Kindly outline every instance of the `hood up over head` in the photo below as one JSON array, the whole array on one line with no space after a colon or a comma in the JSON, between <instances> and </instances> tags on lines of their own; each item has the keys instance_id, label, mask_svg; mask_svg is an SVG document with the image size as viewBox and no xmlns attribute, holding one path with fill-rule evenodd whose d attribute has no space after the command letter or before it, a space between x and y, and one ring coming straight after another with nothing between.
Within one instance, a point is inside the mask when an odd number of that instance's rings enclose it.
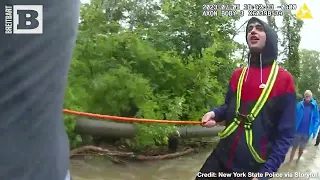
<instances>
[{"instance_id":1,"label":"hood up over head","mask_svg":"<svg viewBox=\"0 0 320 180\"><path fill-rule=\"evenodd\" d=\"M266 40L265 45L260 54L260 59L257 59L254 61L251 60L251 52L250 52L248 57L249 65L251 66L260 67L264 67L272 65L275 60L277 60L278 52L278 37L276 31L273 30L272 27L265 22L255 17L253 17L248 21L246 29L246 40L248 44L247 38L248 30L248 25L251 25L249 24L257 22L260 23L264 28L264 30L266 34Z\"/></svg>"}]
</instances>

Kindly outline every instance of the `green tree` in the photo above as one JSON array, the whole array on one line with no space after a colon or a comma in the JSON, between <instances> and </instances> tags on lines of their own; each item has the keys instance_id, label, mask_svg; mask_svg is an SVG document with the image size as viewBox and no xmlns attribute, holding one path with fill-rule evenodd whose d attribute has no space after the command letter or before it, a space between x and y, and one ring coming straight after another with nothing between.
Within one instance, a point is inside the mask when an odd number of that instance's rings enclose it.
<instances>
[{"instance_id":1,"label":"green tree","mask_svg":"<svg viewBox=\"0 0 320 180\"><path fill-rule=\"evenodd\" d=\"M235 22L240 17L202 17L202 6L211 2L207 0L195 1L190 0L176 1L163 0L158 3L147 1L121 1L93 0L90 5L85 3L81 8L81 21L72 64L70 69L64 107L70 109L101 114L158 119L181 120L200 120L203 114L210 108L222 103L227 84L232 72L235 68L237 59L233 58L233 53L240 47L232 38L236 32ZM168 125L154 125L136 124L138 135L131 143L134 148L139 149L165 144L169 134L176 128ZM65 115L65 125L73 147L81 140L74 131L75 122L73 117ZM219 3L232 3L232 0L220 0Z\"/></svg>"},{"instance_id":2,"label":"green tree","mask_svg":"<svg viewBox=\"0 0 320 180\"><path fill-rule=\"evenodd\" d=\"M299 19L296 18L295 14L294 14L289 11L285 11L284 13L283 20L283 26L281 27L281 31L283 35L283 39L281 43L281 45L284 49L282 53L283 53L284 57L283 61L285 62L284 67L293 75L296 81L299 78L300 74L300 67L299 69L300 62L299 47L301 39L300 32L303 25L303 21ZM286 0L280 0L281 4L286 4Z\"/></svg>"},{"instance_id":3,"label":"green tree","mask_svg":"<svg viewBox=\"0 0 320 180\"><path fill-rule=\"evenodd\" d=\"M319 101L320 95L320 86L319 88L320 82L320 52L312 50L309 50L304 49L300 50L300 60L301 58L300 66L300 70L301 74L298 80L298 86L301 91L300 94L303 94L305 90L309 89L310 90L311 90L315 98L316 97Z\"/></svg>"}]
</instances>

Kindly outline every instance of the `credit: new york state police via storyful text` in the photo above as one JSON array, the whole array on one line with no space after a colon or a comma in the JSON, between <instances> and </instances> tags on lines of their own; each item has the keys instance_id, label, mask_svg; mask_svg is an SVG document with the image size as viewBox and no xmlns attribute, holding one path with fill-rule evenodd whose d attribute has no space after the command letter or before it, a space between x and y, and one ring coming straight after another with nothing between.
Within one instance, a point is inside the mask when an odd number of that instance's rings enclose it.
<instances>
[{"instance_id":1,"label":"credit: new york state police via storyful text","mask_svg":"<svg viewBox=\"0 0 320 180\"><path fill-rule=\"evenodd\" d=\"M264 172L266 173L242 172L243 173L235 172L231 173L219 172L218 173L214 172L206 173L198 172L197 177L202 178L212 178L216 177L223 178L229 178L233 177L238 178L260 178L264 177L271 178L318 178L320 177L320 173L316 172L280 172L274 173Z\"/></svg>"}]
</instances>

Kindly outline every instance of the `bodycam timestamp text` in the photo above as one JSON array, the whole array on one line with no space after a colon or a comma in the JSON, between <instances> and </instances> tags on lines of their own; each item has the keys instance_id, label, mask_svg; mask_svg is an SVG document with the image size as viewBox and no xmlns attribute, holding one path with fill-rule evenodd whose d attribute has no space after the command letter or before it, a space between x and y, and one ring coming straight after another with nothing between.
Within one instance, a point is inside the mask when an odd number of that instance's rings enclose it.
<instances>
[{"instance_id":1,"label":"bodycam timestamp text","mask_svg":"<svg viewBox=\"0 0 320 180\"><path fill-rule=\"evenodd\" d=\"M243 17L244 15L244 11L242 10L240 10L240 4L207 4L203 5L203 11L202 15L205 16L211 17L218 16L238 16Z\"/></svg>"},{"instance_id":2,"label":"bodycam timestamp text","mask_svg":"<svg viewBox=\"0 0 320 180\"><path fill-rule=\"evenodd\" d=\"M288 6L276 6L272 4L267 5L259 4L241 4L243 5L237 4L206 4L201 8L203 8L202 15L205 16L209 17L224 16L230 17L231 16L237 16L242 17L246 15L247 16L283 16L284 14L284 10L288 10L290 7L290 11L296 7L292 5L291 6L287 5Z\"/></svg>"},{"instance_id":3,"label":"bodycam timestamp text","mask_svg":"<svg viewBox=\"0 0 320 180\"><path fill-rule=\"evenodd\" d=\"M284 172L270 173L268 172L262 173L246 172L248 173L242 172L243 173L237 172L229 173L221 172L215 173L217 172L212 172L206 173L198 172L197 177L202 178L264 178L262 177L271 178L303 178L307 179L312 178L318 178L320 177L320 173L316 172Z\"/></svg>"}]
</instances>

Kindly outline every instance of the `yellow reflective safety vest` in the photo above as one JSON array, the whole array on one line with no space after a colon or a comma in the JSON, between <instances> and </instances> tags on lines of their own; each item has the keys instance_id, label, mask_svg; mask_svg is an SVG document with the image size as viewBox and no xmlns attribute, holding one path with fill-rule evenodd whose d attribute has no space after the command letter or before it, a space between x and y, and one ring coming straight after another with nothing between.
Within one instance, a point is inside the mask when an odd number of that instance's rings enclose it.
<instances>
[{"instance_id":1,"label":"yellow reflective safety vest","mask_svg":"<svg viewBox=\"0 0 320 180\"><path fill-rule=\"evenodd\" d=\"M255 160L259 163L263 163L266 161L265 160L261 158L259 154L257 153L252 144L253 142L252 123L255 119L263 107L267 100L270 94L275 82L278 72L279 68L278 63L274 62L271 69L266 85L262 91L262 92L259 98L249 114L246 116L246 120L244 123L245 134L246 138L246 142L249 149ZM241 94L243 82L246 72L248 68L247 67L243 68L243 69L238 81L236 97L236 108L235 117L231 124L218 134L219 135L221 139L223 139L227 137L237 129L240 124L240 120L238 119L240 114L239 111L241 99Z\"/></svg>"}]
</instances>

